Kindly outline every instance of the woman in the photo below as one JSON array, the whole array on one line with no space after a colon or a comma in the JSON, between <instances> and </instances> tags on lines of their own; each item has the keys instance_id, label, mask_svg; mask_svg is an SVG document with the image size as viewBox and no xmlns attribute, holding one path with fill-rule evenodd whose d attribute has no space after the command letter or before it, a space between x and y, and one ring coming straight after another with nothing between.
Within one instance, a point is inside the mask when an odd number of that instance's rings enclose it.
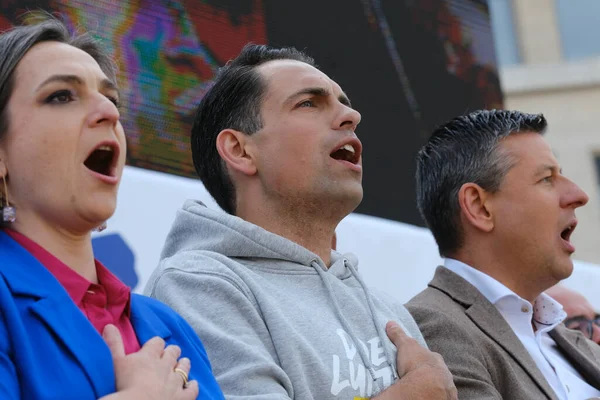
<instances>
[{"instance_id":1,"label":"woman","mask_svg":"<svg viewBox=\"0 0 600 400\"><path fill-rule=\"evenodd\" d=\"M134 294L93 257L90 232L109 218L115 210L117 190L125 162L125 137L119 118L115 68L111 60L89 36L71 37L61 22L50 19L34 25L19 27L0 35L0 200L2 207L0 237L0 399L195 399L222 399L203 346L188 324L168 307L151 299Z\"/></svg>"}]
</instances>

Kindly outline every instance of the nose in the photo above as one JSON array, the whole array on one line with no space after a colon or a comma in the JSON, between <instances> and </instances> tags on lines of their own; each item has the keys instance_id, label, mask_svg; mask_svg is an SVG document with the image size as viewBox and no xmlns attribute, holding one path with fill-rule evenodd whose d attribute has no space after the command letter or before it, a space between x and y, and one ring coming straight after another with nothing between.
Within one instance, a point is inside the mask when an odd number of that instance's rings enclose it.
<instances>
[{"instance_id":1,"label":"nose","mask_svg":"<svg viewBox=\"0 0 600 400\"><path fill-rule=\"evenodd\" d=\"M357 111L349 106L340 103L341 108L337 118L334 123L335 125L335 129L339 129L350 130L355 131L357 127L361 120L361 114Z\"/></svg>"},{"instance_id":2,"label":"nose","mask_svg":"<svg viewBox=\"0 0 600 400\"><path fill-rule=\"evenodd\" d=\"M104 124L116 125L120 118L120 114L116 106L112 101L102 94L97 94L99 95L94 97L91 107L91 111L88 117L88 125L92 127Z\"/></svg>"},{"instance_id":3,"label":"nose","mask_svg":"<svg viewBox=\"0 0 600 400\"><path fill-rule=\"evenodd\" d=\"M568 188L565 195L563 197L563 207L568 207L577 208L585 205L589 200L589 198L585 191L582 190L578 185L571 181L567 179L568 183Z\"/></svg>"}]
</instances>

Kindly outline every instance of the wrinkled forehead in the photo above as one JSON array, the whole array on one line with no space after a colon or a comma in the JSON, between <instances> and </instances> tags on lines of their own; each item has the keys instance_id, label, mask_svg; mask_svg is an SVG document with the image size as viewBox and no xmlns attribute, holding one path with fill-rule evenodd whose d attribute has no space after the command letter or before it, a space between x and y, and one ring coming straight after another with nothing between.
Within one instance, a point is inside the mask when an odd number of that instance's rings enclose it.
<instances>
[{"instance_id":1,"label":"wrinkled forehead","mask_svg":"<svg viewBox=\"0 0 600 400\"><path fill-rule=\"evenodd\" d=\"M306 88L319 87L323 88L337 96L343 93L342 88L324 73L318 69L306 63L294 60L275 60L264 63L256 69L262 77L266 85L265 100L282 102L290 95Z\"/></svg>"},{"instance_id":2,"label":"wrinkled forehead","mask_svg":"<svg viewBox=\"0 0 600 400\"><path fill-rule=\"evenodd\" d=\"M98 81L108 79L106 75L97 62L91 55L84 51L68 44L54 41L45 41L37 44L30 49L20 61L17 66L15 72L15 84L21 86L25 85L33 87L36 87L46 79L53 75L68 75L72 74L94 79Z\"/></svg>"}]
</instances>

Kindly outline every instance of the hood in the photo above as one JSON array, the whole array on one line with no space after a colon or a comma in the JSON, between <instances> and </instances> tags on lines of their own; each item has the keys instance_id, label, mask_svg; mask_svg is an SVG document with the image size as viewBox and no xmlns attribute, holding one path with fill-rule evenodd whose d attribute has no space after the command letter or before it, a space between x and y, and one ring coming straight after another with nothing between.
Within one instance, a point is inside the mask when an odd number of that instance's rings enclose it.
<instances>
[{"instance_id":1,"label":"hood","mask_svg":"<svg viewBox=\"0 0 600 400\"><path fill-rule=\"evenodd\" d=\"M328 269L318 255L289 240L221 210L208 209L202 202L195 200L186 200L182 208L177 211L176 217L162 252L161 259L168 258L181 251L197 250L215 252L231 258L258 258L288 261L312 268L311 263L316 262L319 266L342 279L351 273L346 269L346 263L350 263L357 270L357 257L350 253L344 255L332 250L331 257L331 265Z\"/></svg>"}]
</instances>

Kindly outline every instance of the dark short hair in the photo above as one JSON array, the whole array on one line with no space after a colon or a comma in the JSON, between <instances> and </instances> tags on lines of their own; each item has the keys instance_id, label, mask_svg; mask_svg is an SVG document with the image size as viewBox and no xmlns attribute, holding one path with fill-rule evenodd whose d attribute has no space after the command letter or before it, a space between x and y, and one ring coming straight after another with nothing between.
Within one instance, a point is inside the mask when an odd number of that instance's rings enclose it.
<instances>
[{"instance_id":1,"label":"dark short hair","mask_svg":"<svg viewBox=\"0 0 600 400\"><path fill-rule=\"evenodd\" d=\"M5 139L10 123L7 107L15 85L15 71L19 63L28 51L38 43L50 41L64 43L84 51L94 58L108 78L116 84L116 66L113 60L103 49L97 40L88 34L71 35L64 23L48 14L44 13L32 13L27 15L27 19L33 23L29 25L18 26L0 34L0 142ZM0 200L5 188L0 184ZM0 211L4 205L4 204L0 204Z\"/></svg>"},{"instance_id":2,"label":"dark short hair","mask_svg":"<svg viewBox=\"0 0 600 400\"><path fill-rule=\"evenodd\" d=\"M204 96L197 109L191 133L191 147L194 166L205 187L222 209L231 214L235 214L236 195L234 186L229 176L224 162L217 151L216 140L219 133L225 129L233 129L251 135L262 128L261 108L267 85L255 68L271 60L295 60L314 66L314 60L304 53L294 48L275 48L264 45L247 44L236 58L228 62L219 72L212 87Z\"/></svg>"},{"instance_id":3,"label":"dark short hair","mask_svg":"<svg viewBox=\"0 0 600 400\"><path fill-rule=\"evenodd\" d=\"M418 153L416 179L418 209L434 236L441 256L450 256L462 246L464 237L460 216L461 211L457 194L464 183L473 182L492 194L498 190L506 174L514 164L513 158L508 153L499 151L499 143L501 139L515 133L524 132L544 133L548 123L542 114L528 114L517 111L499 110L482 110L458 117L435 129L428 141Z\"/></svg>"}]
</instances>

